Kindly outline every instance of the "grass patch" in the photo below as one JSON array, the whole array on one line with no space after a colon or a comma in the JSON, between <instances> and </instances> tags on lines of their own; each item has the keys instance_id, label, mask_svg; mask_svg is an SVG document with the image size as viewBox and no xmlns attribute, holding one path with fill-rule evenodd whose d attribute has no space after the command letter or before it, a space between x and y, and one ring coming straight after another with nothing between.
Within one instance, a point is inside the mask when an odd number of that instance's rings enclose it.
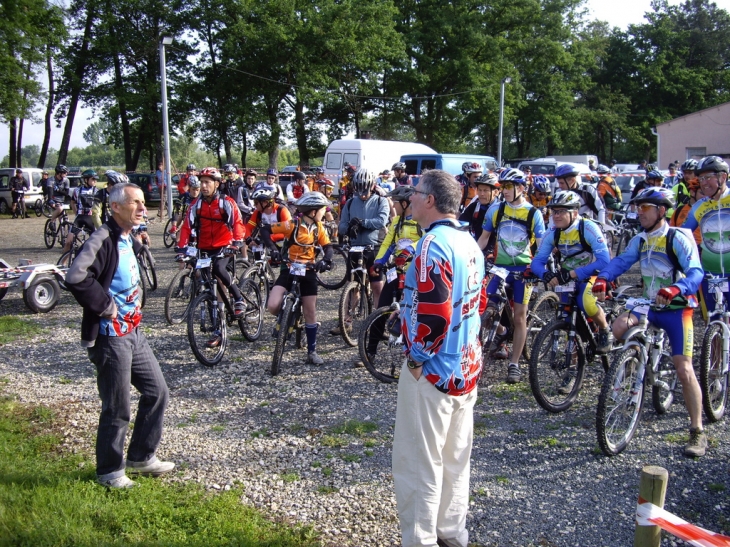
<instances>
[{"instance_id":1,"label":"grass patch","mask_svg":"<svg viewBox=\"0 0 730 547\"><path fill-rule=\"evenodd\" d=\"M371 448L375 447L379 445L379 442L375 439L366 439L363 444L365 448Z\"/></svg>"},{"instance_id":2,"label":"grass patch","mask_svg":"<svg viewBox=\"0 0 730 547\"><path fill-rule=\"evenodd\" d=\"M291 483L299 480L300 478L298 474L294 472L289 472L291 473L286 473L280 476L285 483Z\"/></svg>"},{"instance_id":3,"label":"grass patch","mask_svg":"<svg viewBox=\"0 0 730 547\"><path fill-rule=\"evenodd\" d=\"M536 440L536 444L541 445L548 448L557 448L566 447L565 443L564 443L553 437L544 437Z\"/></svg>"},{"instance_id":4,"label":"grass patch","mask_svg":"<svg viewBox=\"0 0 730 547\"><path fill-rule=\"evenodd\" d=\"M268 436L269 434L268 430L265 428L252 432L251 435L254 438L260 438Z\"/></svg>"},{"instance_id":5,"label":"grass patch","mask_svg":"<svg viewBox=\"0 0 730 547\"><path fill-rule=\"evenodd\" d=\"M270 522L255 510L240 503L241 490L235 488L227 492L211 493L196 484L169 484L160 479L139 478L140 487L126 491L110 491L96 484L94 465L82 455L66 455L60 453L61 438L53 432L64 424L56 423L55 413L44 407L29 407L5 398L0 400L0 496L2 511L2 543L10 545L31 545L39 547L66 545L88 546L103 545L171 545L220 546L224 545L311 546L320 545L315 533L311 528L287 526Z\"/></svg>"},{"instance_id":6,"label":"grass patch","mask_svg":"<svg viewBox=\"0 0 730 547\"><path fill-rule=\"evenodd\" d=\"M341 448L346 446L349 444L348 441L342 438L330 435L324 435L320 441L322 445L327 447L334 448Z\"/></svg>"},{"instance_id":7,"label":"grass patch","mask_svg":"<svg viewBox=\"0 0 730 547\"><path fill-rule=\"evenodd\" d=\"M499 475L498 475L496 476L495 477L495 481L500 484L507 484L509 483L509 479L507 477Z\"/></svg>"},{"instance_id":8,"label":"grass patch","mask_svg":"<svg viewBox=\"0 0 730 547\"><path fill-rule=\"evenodd\" d=\"M473 432L474 436L484 436L487 432L489 427L487 423L479 421L475 421L473 425Z\"/></svg>"},{"instance_id":9,"label":"grass patch","mask_svg":"<svg viewBox=\"0 0 730 547\"><path fill-rule=\"evenodd\" d=\"M2 316L0 319L0 345L8 344L20 338L24 338L40 333L42 329L38 324L32 321L12 316Z\"/></svg>"},{"instance_id":10,"label":"grass patch","mask_svg":"<svg viewBox=\"0 0 730 547\"><path fill-rule=\"evenodd\" d=\"M328 494L338 492L337 488L332 486L328 486L322 485L317 488L317 492L324 494Z\"/></svg>"},{"instance_id":11,"label":"grass patch","mask_svg":"<svg viewBox=\"0 0 730 547\"><path fill-rule=\"evenodd\" d=\"M218 424L211 427L211 429L212 432L221 432L225 431L226 427L224 425Z\"/></svg>"},{"instance_id":12,"label":"grass patch","mask_svg":"<svg viewBox=\"0 0 730 547\"><path fill-rule=\"evenodd\" d=\"M325 467L321 469L324 476L328 477L332 475L333 471L330 467Z\"/></svg>"},{"instance_id":13,"label":"grass patch","mask_svg":"<svg viewBox=\"0 0 730 547\"><path fill-rule=\"evenodd\" d=\"M322 464L318 461L314 461L311 463L311 467L314 468L320 468Z\"/></svg>"},{"instance_id":14,"label":"grass patch","mask_svg":"<svg viewBox=\"0 0 730 547\"><path fill-rule=\"evenodd\" d=\"M708 489L712 492L713 492L717 493L725 491L726 488L724 484L720 483L709 483L708 485Z\"/></svg>"},{"instance_id":15,"label":"grass patch","mask_svg":"<svg viewBox=\"0 0 730 547\"><path fill-rule=\"evenodd\" d=\"M377 424L371 421L349 420L341 424L334 426L331 431L335 434L347 434L360 437L373 432L377 430L378 428Z\"/></svg>"},{"instance_id":16,"label":"grass patch","mask_svg":"<svg viewBox=\"0 0 730 547\"><path fill-rule=\"evenodd\" d=\"M515 428L517 429L513 429L513 433L520 435L523 435L527 433L527 432L525 429L521 428Z\"/></svg>"},{"instance_id":17,"label":"grass patch","mask_svg":"<svg viewBox=\"0 0 730 547\"><path fill-rule=\"evenodd\" d=\"M72 380L63 376L62 375L59 379L59 383L64 385L73 383L72 382Z\"/></svg>"},{"instance_id":18,"label":"grass patch","mask_svg":"<svg viewBox=\"0 0 730 547\"><path fill-rule=\"evenodd\" d=\"M361 457L357 455L353 454L346 454L341 457L344 461L352 463L353 462L359 463L361 461Z\"/></svg>"},{"instance_id":19,"label":"grass patch","mask_svg":"<svg viewBox=\"0 0 730 547\"><path fill-rule=\"evenodd\" d=\"M686 444L689 440L689 435L685 433L670 433L665 436L665 440L668 442L673 443Z\"/></svg>"},{"instance_id":20,"label":"grass patch","mask_svg":"<svg viewBox=\"0 0 730 547\"><path fill-rule=\"evenodd\" d=\"M374 455L374 451L369 449L366 449L364 452L365 456L372 457Z\"/></svg>"}]
</instances>

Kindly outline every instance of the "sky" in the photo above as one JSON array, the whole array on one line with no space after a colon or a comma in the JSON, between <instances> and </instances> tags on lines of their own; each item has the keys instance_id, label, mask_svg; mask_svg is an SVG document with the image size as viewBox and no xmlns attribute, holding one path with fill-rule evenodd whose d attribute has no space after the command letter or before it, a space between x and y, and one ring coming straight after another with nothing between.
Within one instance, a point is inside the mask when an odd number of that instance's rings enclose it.
<instances>
[{"instance_id":1,"label":"sky","mask_svg":"<svg viewBox=\"0 0 730 547\"><path fill-rule=\"evenodd\" d=\"M608 21L611 25L626 29L629 24L635 24L643 22L644 13L651 10L650 4L651 0L587 0L586 7L589 12L589 18ZM82 136L83 132L94 120L90 109L80 108L77 112L71 139L71 147L83 147L87 145ZM26 122L24 126L23 146L33 144L41 146L44 134L43 124L30 124ZM0 123L0 159L8 155L8 147L9 131L6 125ZM49 145L57 150L60 146L63 128L56 128L54 121ZM718 7L730 11L730 0L714 0ZM669 0L669 3L675 5L681 2L677 0Z\"/></svg>"}]
</instances>

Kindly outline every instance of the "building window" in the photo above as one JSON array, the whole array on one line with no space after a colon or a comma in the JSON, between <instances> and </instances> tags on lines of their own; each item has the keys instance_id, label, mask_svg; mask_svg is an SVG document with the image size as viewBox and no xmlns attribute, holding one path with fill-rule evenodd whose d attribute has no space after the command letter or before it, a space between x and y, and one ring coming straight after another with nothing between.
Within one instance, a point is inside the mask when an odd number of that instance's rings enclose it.
<instances>
[{"instance_id":1,"label":"building window","mask_svg":"<svg viewBox=\"0 0 730 547\"><path fill-rule=\"evenodd\" d=\"M706 156L706 147L689 148L689 146L686 150L686 159L700 159Z\"/></svg>"}]
</instances>

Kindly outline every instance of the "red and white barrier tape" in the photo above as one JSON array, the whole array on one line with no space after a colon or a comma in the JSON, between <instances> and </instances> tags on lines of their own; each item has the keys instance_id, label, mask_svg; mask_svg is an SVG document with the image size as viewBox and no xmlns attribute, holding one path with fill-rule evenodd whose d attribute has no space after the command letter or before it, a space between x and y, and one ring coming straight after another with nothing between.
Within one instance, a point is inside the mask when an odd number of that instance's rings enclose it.
<instances>
[{"instance_id":1,"label":"red and white barrier tape","mask_svg":"<svg viewBox=\"0 0 730 547\"><path fill-rule=\"evenodd\" d=\"M699 547L730 547L730 537L715 533L689 523L669 512L640 498L637 504L636 521L640 526L657 526L692 545Z\"/></svg>"}]
</instances>

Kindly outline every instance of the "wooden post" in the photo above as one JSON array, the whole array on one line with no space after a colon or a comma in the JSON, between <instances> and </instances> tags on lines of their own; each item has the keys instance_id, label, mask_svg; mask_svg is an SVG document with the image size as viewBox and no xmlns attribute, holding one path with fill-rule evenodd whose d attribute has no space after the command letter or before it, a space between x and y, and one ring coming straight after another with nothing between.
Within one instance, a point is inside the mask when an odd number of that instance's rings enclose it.
<instances>
[{"instance_id":1,"label":"wooden post","mask_svg":"<svg viewBox=\"0 0 730 547\"><path fill-rule=\"evenodd\" d=\"M639 488L639 497L644 500L653 504L664 509L665 498L668 480L668 474L667 470L659 466L646 466L642 469ZM634 547L659 547L661 540L661 528L658 526L640 526L636 524L635 528Z\"/></svg>"}]
</instances>

